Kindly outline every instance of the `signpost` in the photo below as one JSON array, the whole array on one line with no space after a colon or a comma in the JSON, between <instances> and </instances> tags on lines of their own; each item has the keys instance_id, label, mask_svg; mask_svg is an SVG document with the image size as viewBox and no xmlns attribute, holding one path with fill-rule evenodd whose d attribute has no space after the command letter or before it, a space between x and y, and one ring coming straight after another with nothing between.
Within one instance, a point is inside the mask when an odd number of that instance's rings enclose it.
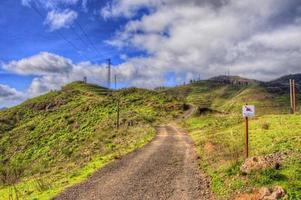
<instances>
[{"instance_id":1,"label":"signpost","mask_svg":"<svg viewBox=\"0 0 301 200\"><path fill-rule=\"evenodd\" d=\"M245 155L247 159L249 155L249 118L251 118L255 116L255 106L253 105L244 105L242 108L243 117L245 118L245 135L246 133L245 140Z\"/></svg>"}]
</instances>

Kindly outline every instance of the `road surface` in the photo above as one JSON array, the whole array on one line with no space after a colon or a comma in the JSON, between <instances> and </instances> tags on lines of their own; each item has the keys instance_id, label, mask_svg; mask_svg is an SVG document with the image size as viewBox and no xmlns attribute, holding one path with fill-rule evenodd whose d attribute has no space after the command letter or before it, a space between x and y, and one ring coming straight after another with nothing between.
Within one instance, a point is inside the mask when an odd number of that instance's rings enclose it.
<instances>
[{"instance_id":1,"label":"road surface","mask_svg":"<svg viewBox=\"0 0 301 200\"><path fill-rule=\"evenodd\" d=\"M118 160L115 161L96 172L86 181L73 187L67 189L54 199L58 200L144 200L148 199L157 200L208 200L212 199L207 179L198 169L198 163L193 144L188 135L176 128L176 124L171 124L166 126L162 126L158 128L158 134L154 140L142 148L131 153Z\"/></svg>"}]
</instances>

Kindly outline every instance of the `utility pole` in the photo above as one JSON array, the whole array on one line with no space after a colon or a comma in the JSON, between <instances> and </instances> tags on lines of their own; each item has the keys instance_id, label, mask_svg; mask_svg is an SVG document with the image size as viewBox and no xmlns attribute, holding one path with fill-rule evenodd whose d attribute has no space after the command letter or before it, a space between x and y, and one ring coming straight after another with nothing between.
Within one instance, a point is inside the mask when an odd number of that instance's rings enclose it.
<instances>
[{"instance_id":1,"label":"utility pole","mask_svg":"<svg viewBox=\"0 0 301 200\"><path fill-rule=\"evenodd\" d=\"M117 102L117 112L116 125L117 130L119 130L119 125L120 111L120 102L118 101L120 101L118 97Z\"/></svg>"},{"instance_id":2,"label":"utility pole","mask_svg":"<svg viewBox=\"0 0 301 200\"><path fill-rule=\"evenodd\" d=\"M294 107L294 114L296 111L296 83L294 78L293 83L293 93Z\"/></svg>"},{"instance_id":3,"label":"utility pole","mask_svg":"<svg viewBox=\"0 0 301 200\"><path fill-rule=\"evenodd\" d=\"M290 112L293 113L293 108L292 110L293 106L293 101L292 88L292 79L289 79L290 93Z\"/></svg>"},{"instance_id":4,"label":"utility pole","mask_svg":"<svg viewBox=\"0 0 301 200\"><path fill-rule=\"evenodd\" d=\"M293 115L296 111L296 91L295 80L290 79L289 81L290 87L290 104L291 112Z\"/></svg>"},{"instance_id":5,"label":"utility pole","mask_svg":"<svg viewBox=\"0 0 301 200\"><path fill-rule=\"evenodd\" d=\"M117 88L117 75L115 74L114 78L115 86L115 91Z\"/></svg>"},{"instance_id":6,"label":"utility pole","mask_svg":"<svg viewBox=\"0 0 301 200\"><path fill-rule=\"evenodd\" d=\"M110 90L111 84L111 59L108 59L108 67L107 65L108 73L107 77L108 75L107 79L108 83L107 82L107 86Z\"/></svg>"}]
</instances>

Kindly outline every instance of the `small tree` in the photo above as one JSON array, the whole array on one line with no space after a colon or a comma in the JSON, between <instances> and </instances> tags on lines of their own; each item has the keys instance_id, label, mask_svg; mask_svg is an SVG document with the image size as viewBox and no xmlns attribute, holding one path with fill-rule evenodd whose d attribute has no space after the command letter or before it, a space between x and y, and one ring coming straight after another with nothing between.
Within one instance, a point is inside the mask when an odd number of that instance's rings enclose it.
<instances>
[{"instance_id":1,"label":"small tree","mask_svg":"<svg viewBox=\"0 0 301 200\"><path fill-rule=\"evenodd\" d=\"M16 184L19 182L24 172L24 168L19 165L14 165L10 164L6 165L2 164L0 166L0 180L2 185L9 187L9 195L8 199L11 200L19 200L22 195L21 194L17 188Z\"/></svg>"}]
</instances>

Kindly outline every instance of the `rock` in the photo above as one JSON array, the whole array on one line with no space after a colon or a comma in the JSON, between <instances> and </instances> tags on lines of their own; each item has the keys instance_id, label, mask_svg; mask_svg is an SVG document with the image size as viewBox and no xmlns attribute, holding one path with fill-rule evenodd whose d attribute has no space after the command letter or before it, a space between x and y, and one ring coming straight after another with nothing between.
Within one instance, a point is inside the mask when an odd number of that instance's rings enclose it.
<instances>
[{"instance_id":1,"label":"rock","mask_svg":"<svg viewBox=\"0 0 301 200\"><path fill-rule=\"evenodd\" d=\"M287 156L288 158L288 154L283 152L280 152L276 153L264 156L253 157L246 159L242 166L241 165L240 171L244 174L249 174L251 171L256 170L271 168L278 169L281 167L281 163Z\"/></svg>"},{"instance_id":2,"label":"rock","mask_svg":"<svg viewBox=\"0 0 301 200\"><path fill-rule=\"evenodd\" d=\"M265 187L261 188L259 191L260 195L260 199L262 199L267 196L271 195L271 190L269 188Z\"/></svg>"},{"instance_id":3,"label":"rock","mask_svg":"<svg viewBox=\"0 0 301 200\"><path fill-rule=\"evenodd\" d=\"M284 197L285 197L285 192L283 188L279 186L276 186L272 188L263 187L258 190L256 189L252 189L254 190L250 193L247 193L239 194L233 199L238 200L274 200L278 200Z\"/></svg>"},{"instance_id":4,"label":"rock","mask_svg":"<svg viewBox=\"0 0 301 200\"><path fill-rule=\"evenodd\" d=\"M273 199L279 199L285 196L285 192L283 188L279 186L275 186L273 189L273 192L271 196Z\"/></svg>"},{"instance_id":5,"label":"rock","mask_svg":"<svg viewBox=\"0 0 301 200\"><path fill-rule=\"evenodd\" d=\"M266 163L265 159L264 159L261 157L253 157L246 159L243 165L241 166L240 171L244 174L248 174L252 171L254 170L258 170L266 167L267 163Z\"/></svg>"},{"instance_id":6,"label":"rock","mask_svg":"<svg viewBox=\"0 0 301 200\"><path fill-rule=\"evenodd\" d=\"M285 196L285 192L283 188L279 186L274 186L276 187L270 188L271 189L265 187L260 189L260 200L276 200L280 199Z\"/></svg>"}]
</instances>

